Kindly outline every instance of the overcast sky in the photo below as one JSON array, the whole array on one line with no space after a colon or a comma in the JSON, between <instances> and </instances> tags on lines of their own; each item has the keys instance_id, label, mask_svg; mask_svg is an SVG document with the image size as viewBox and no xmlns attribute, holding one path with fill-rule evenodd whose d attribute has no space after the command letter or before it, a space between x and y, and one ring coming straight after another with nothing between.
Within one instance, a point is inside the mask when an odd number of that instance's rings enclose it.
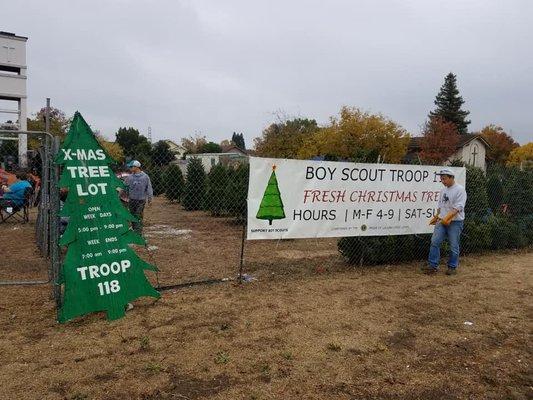
<instances>
[{"instance_id":1,"label":"overcast sky","mask_svg":"<svg viewBox=\"0 0 533 400\"><path fill-rule=\"evenodd\" d=\"M354 106L390 117L413 134L418 134L446 74L451 71L457 74L460 92L465 101L464 108L471 111L471 132L491 123L500 125L522 144L533 139L533 0L505 0L408 0L230 1L52 0L47 2L18 0L1 3L0 29L29 37L27 45L29 112L36 112L50 96L53 104L70 115L78 109L91 125L110 138L120 126L135 126L145 135L150 124L154 140L169 138L176 140L198 132L214 141L230 138L233 131L242 132L249 147L280 110L284 115L313 118L322 125L344 105Z\"/></svg>"}]
</instances>

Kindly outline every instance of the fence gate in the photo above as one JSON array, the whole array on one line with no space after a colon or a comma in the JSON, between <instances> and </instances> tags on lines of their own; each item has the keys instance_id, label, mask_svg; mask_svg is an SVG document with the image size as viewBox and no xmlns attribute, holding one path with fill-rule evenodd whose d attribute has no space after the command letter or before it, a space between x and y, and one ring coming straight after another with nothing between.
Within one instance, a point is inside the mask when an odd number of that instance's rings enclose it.
<instances>
[{"instance_id":1,"label":"fence gate","mask_svg":"<svg viewBox=\"0 0 533 400\"><path fill-rule=\"evenodd\" d=\"M43 278L38 280L0 280L0 285L32 285L53 283L53 294L56 302L60 303L60 291L57 282L60 263L60 253L58 245L59 233L59 210L58 169L54 165L54 158L59 148L59 139L46 132L34 131L22 131L0 130L0 181L4 184L8 184L13 177L13 172L20 170L28 173L33 189L33 193L29 201L30 219L29 224L35 223L35 242L40 253L47 261L48 271L43 271ZM17 229L16 222L7 221L0 225L0 233L8 235L9 229ZM22 135L26 136L29 150L25 152L20 152L18 147L19 139ZM16 251L16 249L6 249L6 251Z\"/></svg>"}]
</instances>

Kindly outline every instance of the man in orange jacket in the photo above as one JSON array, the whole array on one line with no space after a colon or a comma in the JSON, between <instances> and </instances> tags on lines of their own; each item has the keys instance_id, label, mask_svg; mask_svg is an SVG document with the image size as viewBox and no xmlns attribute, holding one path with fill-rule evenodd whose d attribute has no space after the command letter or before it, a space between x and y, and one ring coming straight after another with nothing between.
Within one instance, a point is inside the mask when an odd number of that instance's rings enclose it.
<instances>
[{"instance_id":1,"label":"man in orange jacket","mask_svg":"<svg viewBox=\"0 0 533 400\"><path fill-rule=\"evenodd\" d=\"M440 247L443 241L447 238L450 246L450 255L447 266L447 275L455 275L459 261L459 252L460 236L462 231L465 217L464 207L467 199L467 195L464 187L455 182L455 173L450 169L444 169L439 172L441 183L445 186L442 190L439 198L437 214L430 220L430 224L435 226L431 242L428 260L429 266L426 272L430 274L438 272L438 268L440 259Z\"/></svg>"}]
</instances>

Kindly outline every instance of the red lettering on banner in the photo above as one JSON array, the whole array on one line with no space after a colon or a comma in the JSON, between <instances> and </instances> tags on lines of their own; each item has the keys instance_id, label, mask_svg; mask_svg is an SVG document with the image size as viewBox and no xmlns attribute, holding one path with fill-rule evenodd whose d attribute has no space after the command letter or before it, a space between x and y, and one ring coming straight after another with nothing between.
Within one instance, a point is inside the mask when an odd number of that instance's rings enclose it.
<instances>
[{"instance_id":1,"label":"red lettering on banner","mask_svg":"<svg viewBox=\"0 0 533 400\"><path fill-rule=\"evenodd\" d=\"M304 198L303 200L304 204L309 203L336 203L345 202L346 190L313 190L305 189L304 192Z\"/></svg>"}]
</instances>

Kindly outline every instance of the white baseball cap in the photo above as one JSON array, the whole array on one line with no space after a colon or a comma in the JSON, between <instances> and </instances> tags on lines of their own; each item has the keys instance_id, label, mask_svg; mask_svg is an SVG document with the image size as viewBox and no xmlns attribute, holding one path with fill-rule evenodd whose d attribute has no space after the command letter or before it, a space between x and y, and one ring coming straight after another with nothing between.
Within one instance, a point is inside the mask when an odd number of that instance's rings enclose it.
<instances>
[{"instance_id":1,"label":"white baseball cap","mask_svg":"<svg viewBox=\"0 0 533 400\"><path fill-rule=\"evenodd\" d=\"M444 175L455 176L455 173L450 169L442 169L436 174L439 175Z\"/></svg>"},{"instance_id":2,"label":"white baseball cap","mask_svg":"<svg viewBox=\"0 0 533 400\"><path fill-rule=\"evenodd\" d=\"M141 163L139 161L135 160L130 163L130 167L141 167Z\"/></svg>"}]
</instances>

